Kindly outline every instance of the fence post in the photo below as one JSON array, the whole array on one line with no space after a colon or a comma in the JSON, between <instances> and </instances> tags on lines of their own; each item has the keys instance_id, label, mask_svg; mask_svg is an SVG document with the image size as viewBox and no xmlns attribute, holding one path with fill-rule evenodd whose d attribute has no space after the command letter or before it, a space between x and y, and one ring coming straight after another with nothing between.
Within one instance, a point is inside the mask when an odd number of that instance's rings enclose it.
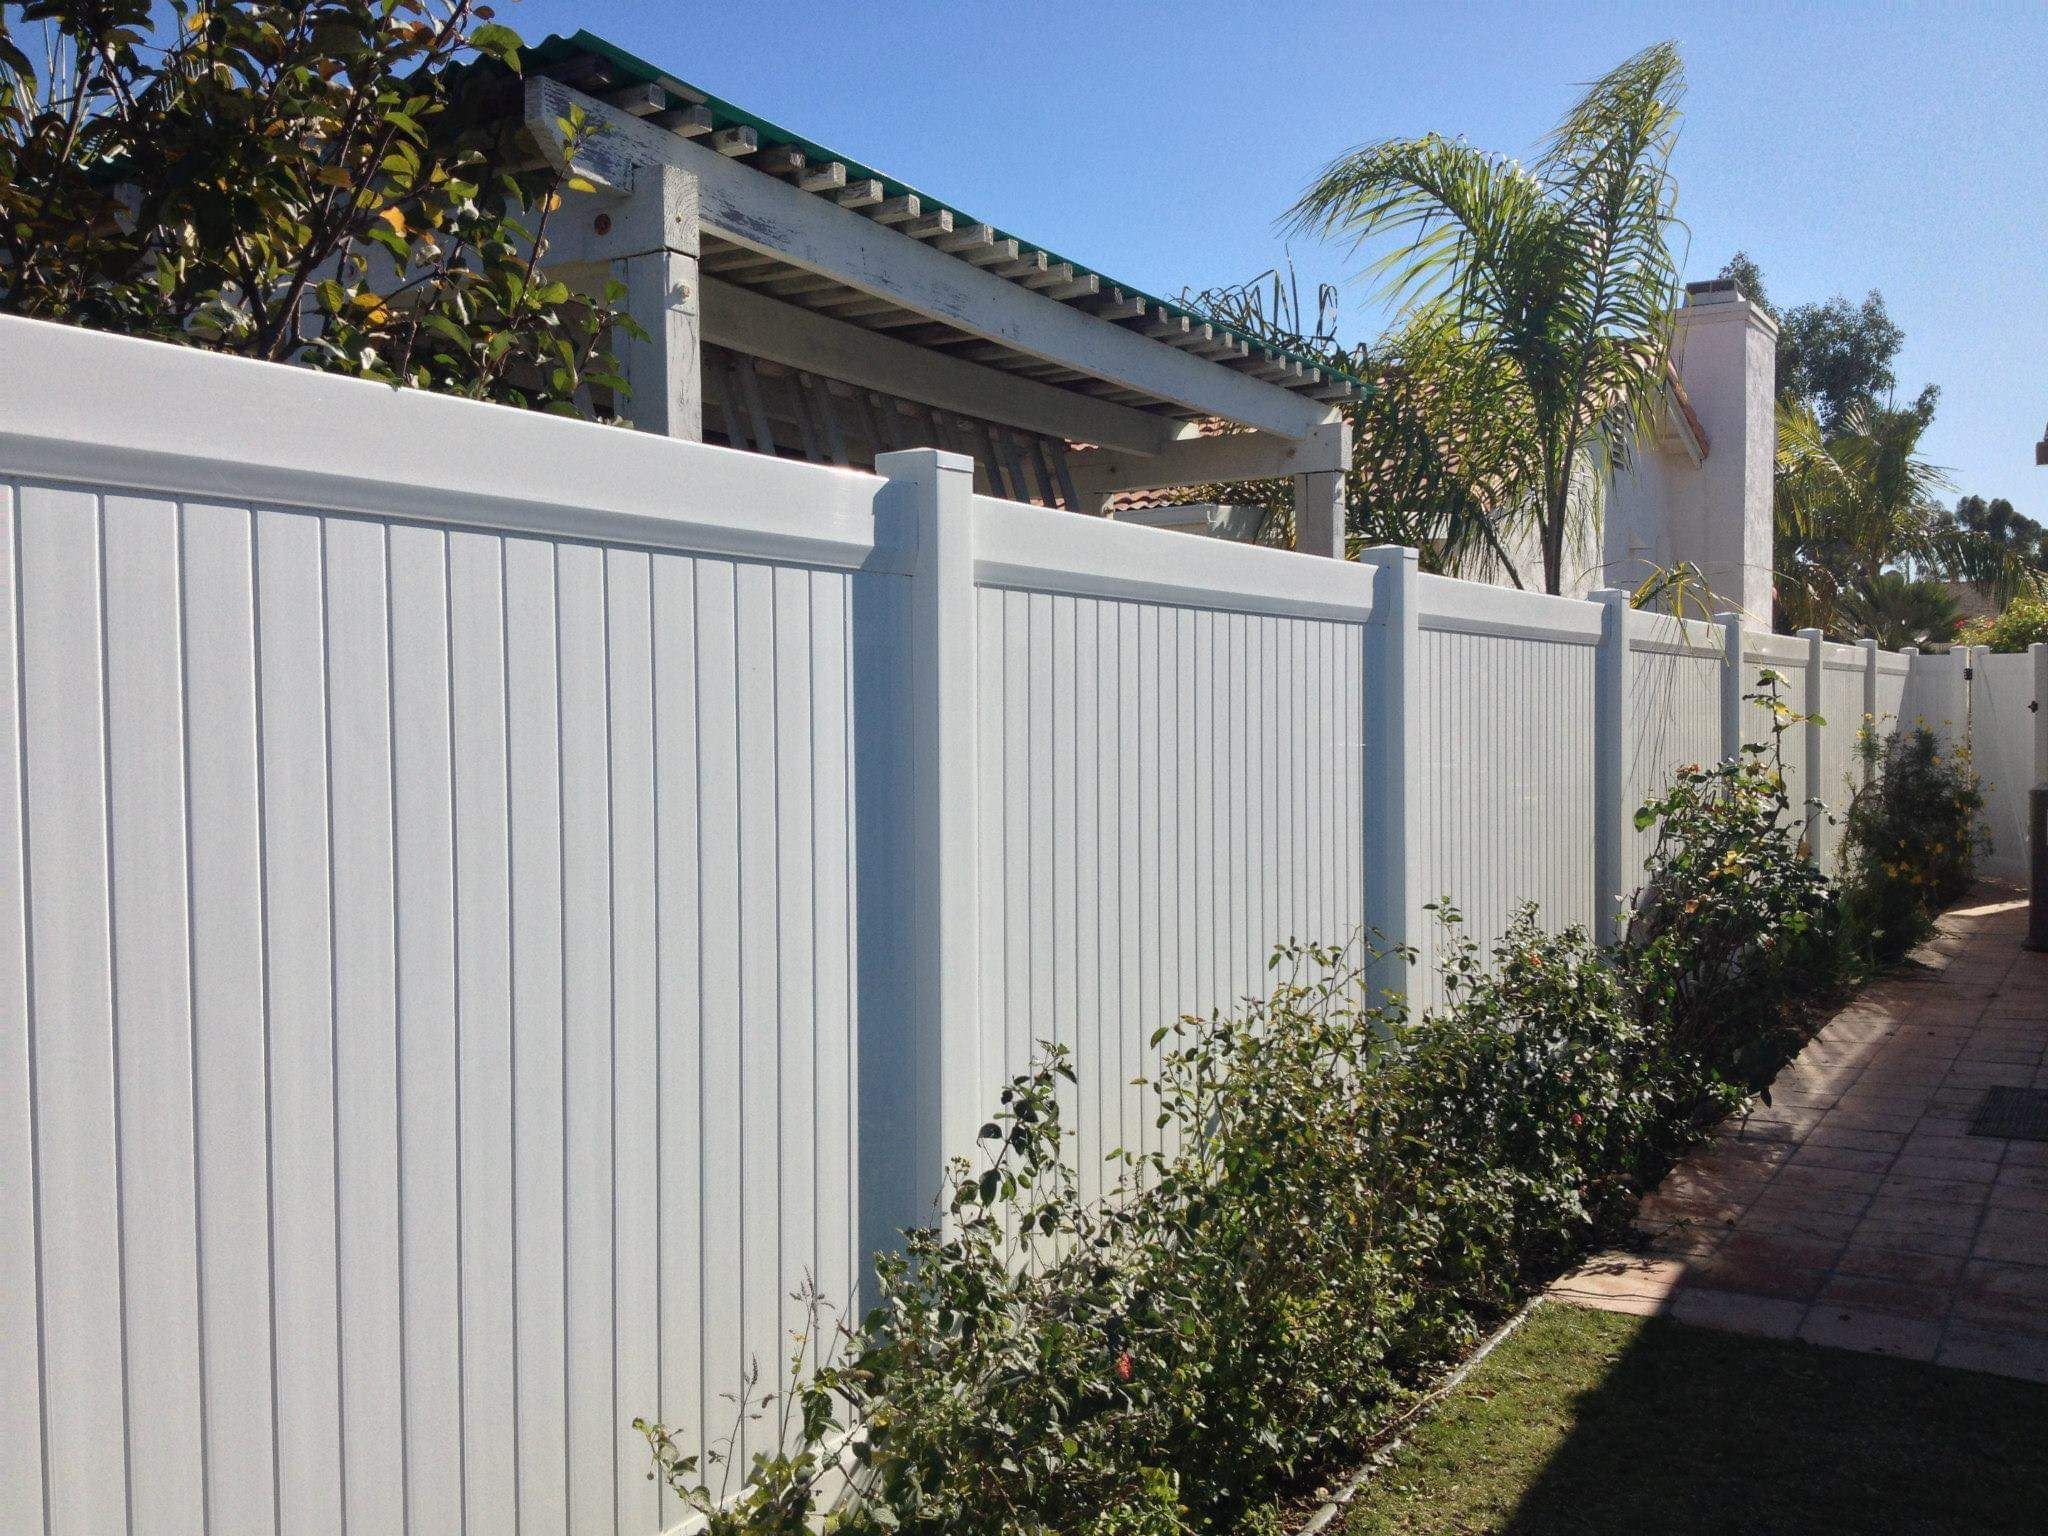
<instances>
[{"instance_id":1,"label":"fence post","mask_svg":"<svg viewBox=\"0 0 2048 1536\"><path fill-rule=\"evenodd\" d=\"M1746 692L1742 616L1739 612L1724 612L1715 616L1724 634L1724 653L1721 698L1721 755L1724 760L1740 758L1743 747L1743 712Z\"/></svg>"},{"instance_id":2,"label":"fence post","mask_svg":"<svg viewBox=\"0 0 2048 1536\"><path fill-rule=\"evenodd\" d=\"M1973 753L1973 711L1974 655L1973 648L1965 645L1951 647L1952 663L1958 695L1956 716L1951 725L1962 748Z\"/></svg>"},{"instance_id":3,"label":"fence post","mask_svg":"<svg viewBox=\"0 0 2048 1536\"><path fill-rule=\"evenodd\" d=\"M1806 643L1805 690L1800 708L1806 719L1802 727L1805 768L1805 805L1800 807L1803 829L1802 835L1811 856L1817 857L1816 824L1821 813L1813 803L1820 800L1823 777L1823 726L1819 723L1824 695L1825 645L1823 632L1816 627L1796 631L1796 637Z\"/></svg>"},{"instance_id":4,"label":"fence post","mask_svg":"<svg viewBox=\"0 0 2048 1536\"><path fill-rule=\"evenodd\" d=\"M1360 562L1373 568L1371 609L1366 648L1365 828L1370 839L1365 864L1364 912L1369 941L1380 947L1412 946L1426 951L1425 897L1421 888L1420 849L1424 801L1419 780L1424 756L1421 737L1419 554L1414 548L1375 546L1360 552ZM1412 992L1406 965L1398 956L1376 961L1368 977L1374 991Z\"/></svg>"},{"instance_id":5,"label":"fence post","mask_svg":"<svg viewBox=\"0 0 2048 1536\"><path fill-rule=\"evenodd\" d=\"M1874 779L1877 763L1877 746L1883 742L1878 720L1880 643L1874 638L1864 638L1857 643L1864 653L1863 700L1863 724L1857 736L1862 767L1862 781L1866 786Z\"/></svg>"},{"instance_id":6,"label":"fence post","mask_svg":"<svg viewBox=\"0 0 2048 1536\"><path fill-rule=\"evenodd\" d=\"M1596 660L1594 732L1595 782L1595 821L1594 854L1596 939L1609 945L1620 940L1620 898L1629 883L1626 872L1627 854L1633 835L1632 807L1628 804L1626 766L1631 656L1628 630L1629 594L1618 589L1605 588L1592 591L1590 599L1602 605L1602 630Z\"/></svg>"},{"instance_id":7,"label":"fence post","mask_svg":"<svg viewBox=\"0 0 2048 1536\"><path fill-rule=\"evenodd\" d=\"M2028 652L2032 662L2030 708L2032 712L2033 738L2033 786L2048 785L2048 643L2034 642L2029 645Z\"/></svg>"},{"instance_id":8,"label":"fence post","mask_svg":"<svg viewBox=\"0 0 2048 1536\"><path fill-rule=\"evenodd\" d=\"M973 463L963 454L924 448L880 454L875 465L890 482L886 493L904 510L915 547L909 594L910 778L906 799L911 831L907 903L911 945L916 1121L915 1166L936 1193L948 1157L971 1153L980 1119L978 988L978 872L977 653L974 602Z\"/></svg>"}]
</instances>

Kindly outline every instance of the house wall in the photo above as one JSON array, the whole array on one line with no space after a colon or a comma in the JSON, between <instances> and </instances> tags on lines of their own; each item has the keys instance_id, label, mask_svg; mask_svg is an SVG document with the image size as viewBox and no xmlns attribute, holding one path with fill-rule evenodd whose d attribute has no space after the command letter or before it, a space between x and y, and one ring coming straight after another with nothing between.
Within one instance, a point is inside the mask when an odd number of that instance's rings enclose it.
<instances>
[{"instance_id":1,"label":"house wall","mask_svg":"<svg viewBox=\"0 0 2048 1536\"><path fill-rule=\"evenodd\" d=\"M1772 488L1775 451L1775 321L1736 290L1695 286L1677 313L1672 359L1707 440L1707 453L1696 460L1674 415L1652 441L1643 443L1609 488L1604 529L1605 584L1631 589L1653 573L1688 561L1699 568L1709 589L1711 610L1740 612L1761 627L1770 624L1773 558Z\"/></svg>"},{"instance_id":2,"label":"house wall","mask_svg":"<svg viewBox=\"0 0 2048 1536\"><path fill-rule=\"evenodd\" d=\"M1430 1000L1437 935L1423 904L1448 895L1486 945L1527 900L1548 924L1597 924L1634 882L1632 810L1679 763L1732 748L1730 692L1766 663L1796 673L1809 642L1678 628L1621 608L1418 576L1412 551L1342 563L976 497L965 458L925 451L889 457L881 478L9 318L0 320L0 359L40 386L0 400L0 1381L0 1528L70 1533L389 1530L655 1533L681 1516L650 1481L634 1415L660 1416L689 1448L723 1439L747 1361L780 1361L807 1276L837 1301L899 1228L931 1219L948 1155L970 1153L997 1086L1046 1038L1072 1045L1082 1080L1069 1101L1083 1159L1153 1135L1134 1076L1161 1025L1266 988L1265 958L1284 940L1415 944L1424 964L1374 974ZM1826 784L1832 747L1797 732L1799 786Z\"/></svg>"}]
</instances>

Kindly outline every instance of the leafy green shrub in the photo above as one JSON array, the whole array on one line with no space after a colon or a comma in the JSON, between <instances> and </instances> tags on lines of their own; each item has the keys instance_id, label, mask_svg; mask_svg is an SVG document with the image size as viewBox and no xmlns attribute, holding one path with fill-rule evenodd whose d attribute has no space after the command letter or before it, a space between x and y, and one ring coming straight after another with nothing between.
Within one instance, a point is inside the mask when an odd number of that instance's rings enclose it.
<instances>
[{"instance_id":1,"label":"leafy green shrub","mask_svg":"<svg viewBox=\"0 0 2048 1536\"><path fill-rule=\"evenodd\" d=\"M1712 766L1693 765L1679 772L1663 795L1636 813L1639 830L1656 824L1659 833L1629 920L1626 947L1644 1018L1662 1021L1673 1049L1745 1081L1765 1080L1799 999L1840 986L1848 965L1838 937L1835 891L1798 836L1809 809L1791 803L1783 768L1782 735L1803 720L1781 701L1778 675L1766 670L1752 699L1770 715L1770 739Z\"/></svg>"},{"instance_id":2,"label":"leafy green shrub","mask_svg":"<svg viewBox=\"0 0 2048 1536\"><path fill-rule=\"evenodd\" d=\"M1877 961L1897 960L1926 936L1935 914L1967 892L1974 878L1976 856L1984 841L1978 823L1983 797L1966 748L1945 752L1942 740L1923 724L1898 731L1881 744L1867 732L1861 747L1873 770L1867 783L1854 796L1846 814L1842 886L1845 927Z\"/></svg>"},{"instance_id":3,"label":"leafy green shrub","mask_svg":"<svg viewBox=\"0 0 2048 1536\"><path fill-rule=\"evenodd\" d=\"M2016 596L1998 615L1991 618L1975 620L1964 626L1957 636L1957 644L1985 646L1998 653L2024 653L2032 643L2048 642L2048 600L2038 596Z\"/></svg>"},{"instance_id":4,"label":"leafy green shrub","mask_svg":"<svg viewBox=\"0 0 2048 1536\"><path fill-rule=\"evenodd\" d=\"M317 6L273 0L34 0L22 7L22 47L0 6L0 310L518 405L575 413L589 388L626 389L609 349L616 335L639 335L616 280L578 296L535 264L563 190L579 184L534 157L519 113L519 37L476 0L324 0ZM581 141L591 127L576 113L557 125L565 146Z\"/></svg>"},{"instance_id":5,"label":"leafy green shrub","mask_svg":"<svg viewBox=\"0 0 2048 1536\"><path fill-rule=\"evenodd\" d=\"M1153 1087L1165 1149L1118 1159L1118 1185L1102 1203L1083 1202L1065 1162L1057 1085L1071 1070L1059 1047L1005 1092L1002 1112L983 1129L983 1165L958 1164L948 1219L879 1264L880 1305L820 1362L799 1358L784 1400L784 1448L758 1456L735 1500L658 1427L647 1426L662 1474L718 1536L792 1532L848 1477L859 1497L834 1515L842 1532L1234 1532L1278 1487L1369 1430L1565 1259L1624 1218L1632 1197L1697 1121L1711 1077L1675 1055L1638 1010L1629 980L1578 931L1544 933L1529 909L1483 958L1445 909L1448 1002L1426 1019L1371 1005L1354 955L1327 949L1286 950L1273 995L1232 1018L1189 1019L1160 1034L1168 1049Z\"/></svg>"}]
</instances>

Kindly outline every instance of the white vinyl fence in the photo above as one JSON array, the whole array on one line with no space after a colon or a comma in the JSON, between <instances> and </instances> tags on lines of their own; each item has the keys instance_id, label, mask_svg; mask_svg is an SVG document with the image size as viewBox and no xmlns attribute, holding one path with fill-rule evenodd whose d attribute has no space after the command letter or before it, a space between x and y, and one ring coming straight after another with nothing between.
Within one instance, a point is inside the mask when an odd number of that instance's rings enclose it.
<instances>
[{"instance_id":1,"label":"white vinyl fence","mask_svg":"<svg viewBox=\"0 0 2048 1536\"><path fill-rule=\"evenodd\" d=\"M2033 785L2048 784L2048 645L2035 644L2028 654L1992 654L1984 648L1958 649L1944 656L1918 658L1901 712L1908 720L1920 720L1954 741L1967 741L1985 801L1982 825L1989 846L1979 857L1979 867L1993 879L2024 884L2029 877L2028 802Z\"/></svg>"},{"instance_id":2,"label":"white vinyl fence","mask_svg":"<svg viewBox=\"0 0 2048 1536\"><path fill-rule=\"evenodd\" d=\"M1134 1089L1157 1025L1261 990L1281 940L1430 942L1426 902L1448 895L1489 941L1519 902L1607 931L1648 847L1630 818L1670 771L1756 738L1739 699L1763 664L1844 707L1792 745L1796 782L1835 797L1852 771L1850 716L1905 712L1950 666L1790 639L1420 576L1412 550L1340 564L977 498L965 460L927 450L889 456L877 478L10 319L0 325L0 416L0 1134L0 1531L651 1533L676 1524L629 1420L657 1414L692 1442L725 1435L745 1362L780 1360L804 1277L843 1297L894 1231L929 1217L947 1154L967 1151L997 1087L1045 1039L1072 1045L1081 1161L1154 1135Z\"/></svg>"}]
</instances>

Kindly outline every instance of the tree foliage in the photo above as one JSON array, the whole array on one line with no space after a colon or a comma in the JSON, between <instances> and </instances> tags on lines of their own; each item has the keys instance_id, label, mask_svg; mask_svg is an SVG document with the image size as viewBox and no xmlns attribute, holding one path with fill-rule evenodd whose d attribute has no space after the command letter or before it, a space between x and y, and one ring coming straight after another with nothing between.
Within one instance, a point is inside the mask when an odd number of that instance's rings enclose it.
<instances>
[{"instance_id":1,"label":"tree foliage","mask_svg":"<svg viewBox=\"0 0 2048 1536\"><path fill-rule=\"evenodd\" d=\"M1857 603L1887 568L1929 552L1941 510L1934 494L1946 484L1940 472L1917 455L1920 427L1910 415L1890 413L1874 417L1860 407L1831 435L1808 404L1785 396L1778 404L1774 497L1777 627L1785 632L1814 626L1851 639Z\"/></svg>"},{"instance_id":2,"label":"tree foliage","mask_svg":"<svg viewBox=\"0 0 2048 1536\"><path fill-rule=\"evenodd\" d=\"M1984 646L1998 653L2024 653L2035 643L2048 643L2048 600L2038 596L2023 596L2014 598L1997 616L1972 622L1964 627L1958 638L1961 643Z\"/></svg>"},{"instance_id":3,"label":"tree foliage","mask_svg":"<svg viewBox=\"0 0 2048 1536\"><path fill-rule=\"evenodd\" d=\"M519 38L475 0L227 0L34 0L0 10L0 310L484 398L569 411L592 383L621 390L607 337L632 323L614 312L620 289L579 297L539 268L547 221L565 186L522 135L518 90ZM556 125L566 143L585 130L573 119Z\"/></svg>"},{"instance_id":4,"label":"tree foliage","mask_svg":"<svg viewBox=\"0 0 2048 1536\"><path fill-rule=\"evenodd\" d=\"M1901 571L1887 570L1853 590L1846 605L1844 632L1876 639L1881 647L1888 650L1946 644L1954 640L1963 621L1958 598L1946 583L1929 577L1911 578Z\"/></svg>"},{"instance_id":5,"label":"tree foliage","mask_svg":"<svg viewBox=\"0 0 2048 1536\"><path fill-rule=\"evenodd\" d=\"M2021 513L2005 498L1987 499L1975 494L1959 498L1951 517L1958 534L1974 535L1999 552L2010 555L2041 570L2048 571L2048 528ZM1957 579L1970 579L1968 573L1957 571Z\"/></svg>"},{"instance_id":6,"label":"tree foliage","mask_svg":"<svg viewBox=\"0 0 2048 1536\"><path fill-rule=\"evenodd\" d=\"M2042 573L1982 532L1959 524L1937 498L1948 484L1944 472L1921 457L1918 446L1929 419L1920 409L1886 410L1856 405L1831 434L1810 405L1787 397L1779 400L1774 500L1777 577L1776 620L1781 631L1818 626L1840 639L1893 635L1922 624L1925 635L1903 643L1947 642L1955 633L1949 612L1920 585L1899 574L1908 565L1984 581L2002 597L2040 590Z\"/></svg>"},{"instance_id":7,"label":"tree foliage","mask_svg":"<svg viewBox=\"0 0 2048 1536\"><path fill-rule=\"evenodd\" d=\"M1888 313L1882 294L1873 288L1858 305L1840 294L1820 303L1804 303L1782 310L1769 301L1761 268L1747 253L1738 250L1719 275L1736 280L1748 296L1777 321L1776 368L1778 392L1808 405L1828 432L1839 430L1857 405L1871 411L1890 401L1898 385L1894 365L1905 335ZM1930 417L1938 396L1938 388L1927 386L1914 404Z\"/></svg>"},{"instance_id":8,"label":"tree foliage","mask_svg":"<svg viewBox=\"0 0 2048 1536\"><path fill-rule=\"evenodd\" d=\"M1293 275L1273 271L1251 282L1182 295L1188 308L1367 380L1368 393L1343 407L1352 425L1352 461L1345 480L1347 546L1352 550L1393 543L1418 548L1425 571L1484 579L1505 574L1517 587L1524 583L1501 539L1501 520L1494 511L1496 491L1516 478L1496 461L1528 452L1526 439L1512 431L1498 396L1514 382L1499 362L1464 346L1452 328L1415 321L1388 334L1374 347L1345 347L1336 340L1337 294L1328 284L1321 288L1311 329ZM1258 504L1266 509L1266 537L1283 545L1291 540L1291 484L1281 478L1239 485L1191 487L1189 499Z\"/></svg>"},{"instance_id":9,"label":"tree foliage","mask_svg":"<svg viewBox=\"0 0 2048 1536\"><path fill-rule=\"evenodd\" d=\"M1671 316L1677 288L1675 185L1668 163L1678 134L1683 75L1675 46L1658 43L1629 59L1587 88L1529 165L1436 135L1381 141L1338 158L1301 197L1289 215L1295 228L1364 244L1388 236L1397 242L1373 267L1401 312L1399 335L1458 344L1455 378L1484 381L1485 413L1470 424L1486 441L1438 441L1447 458L1471 454L1499 478L1479 489L1495 509L1503 536L1527 528L1541 547L1545 589L1561 590L1567 543L1598 519L1601 488L1663 397Z\"/></svg>"}]
</instances>

